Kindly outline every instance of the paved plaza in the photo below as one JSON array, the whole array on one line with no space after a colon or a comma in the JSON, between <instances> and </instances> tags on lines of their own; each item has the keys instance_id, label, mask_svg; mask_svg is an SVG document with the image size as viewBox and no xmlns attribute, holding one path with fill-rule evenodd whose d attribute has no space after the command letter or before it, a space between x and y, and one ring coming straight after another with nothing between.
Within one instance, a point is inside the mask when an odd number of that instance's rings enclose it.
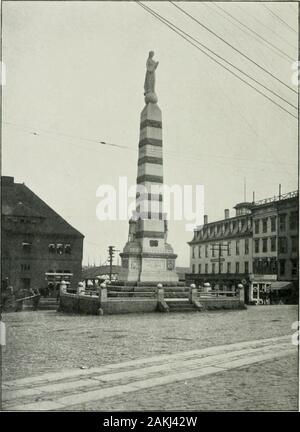
<instances>
[{"instance_id":1,"label":"paved plaza","mask_svg":"<svg viewBox=\"0 0 300 432\"><path fill-rule=\"evenodd\" d=\"M298 410L298 372L297 347L291 343L292 323L297 320L297 306L278 305L250 307L244 311L104 316L76 316L59 314L54 311L10 313L4 316L7 328L7 344L4 351L3 366L3 409L10 410Z\"/></svg>"}]
</instances>

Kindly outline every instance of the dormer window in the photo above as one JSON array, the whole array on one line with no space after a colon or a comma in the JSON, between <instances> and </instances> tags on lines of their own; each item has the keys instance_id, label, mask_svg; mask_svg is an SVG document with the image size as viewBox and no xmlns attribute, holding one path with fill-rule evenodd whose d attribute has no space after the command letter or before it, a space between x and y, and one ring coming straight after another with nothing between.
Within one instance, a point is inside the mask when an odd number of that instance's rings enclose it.
<instances>
[{"instance_id":1,"label":"dormer window","mask_svg":"<svg viewBox=\"0 0 300 432\"><path fill-rule=\"evenodd\" d=\"M56 245L56 250L59 255L62 255L63 253L63 244L59 243Z\"/></svg>"},{"instance_id":2,"label":"dormer window","mask_svg":"<svg viewBox=\"0 0 300 432\"><path fill-rule=\"evenodd\" d=\"M71 254L71 245L69 244L65 244L65 253L67 254Z\"/></svg>"},{"instance_id":3,"label":"dormer window","mask_svg":"<svg viewBox=\"0 0 300 432\"><path fill-rule=\"evenodd\" d=\"M51 243L50 245L49 243L48 249L50 253L55 253L55 244Z\"/></svg>"},{"instance_id":4,"label":"dormer window","mask_svg":"<svg viewBox=\"0 0 300 432\"><path fill-rule=\"evenodd\" d=\"M23 241L22 244L22 248L24 252L31 252L31 248L32 244L29 242Z\"/></svg>"}]
</instances>

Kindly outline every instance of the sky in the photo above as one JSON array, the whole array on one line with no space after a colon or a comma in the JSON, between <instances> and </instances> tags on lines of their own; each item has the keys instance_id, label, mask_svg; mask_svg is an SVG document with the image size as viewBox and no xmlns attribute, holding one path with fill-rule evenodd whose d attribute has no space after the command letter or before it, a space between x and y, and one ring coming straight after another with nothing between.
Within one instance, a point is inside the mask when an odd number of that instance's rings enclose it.
<instances>
[{"instance_id":1,"label":"sky","mask_svg":"<svg viewBox=\"0 0 300 432\"><path fill-rule=\"evenodd\" d=\"M244 200L244 185L246 181L246 199L252 202L252 191L256 200L277 195L279 182L283 193L297 189L297 120L218 65L133 2L3 2L2 54L7 78L2 93L2 174L15 177L16 182L23 182L85 236L83 263L97 264L106 261L108 244L121 251L128 238L128 221L98 221L95 211L100 199L95 193L102 184L118 185L119 177L128 177L128 185L136 183L140 113L144 106L143 91L145 64L149 50L154 50L159 64L156 75L156 91L163 121L164 180L167 185L204 185L204 212L211 221L223 219L225 207L234 215L233 205ZM294 3L218 3L218 7L211 3L181 2L179 6L297 92L297 88L292 81L292 63L297 60L298 5ZM149 6L188 33L294 105L298 105L297 94L248 60L167 2L146 2ZM189 266L189 248L187 244L194 234L185 230L186 222L170 220L168 240L178 255L177 265ZM297 111L281 99L259 88L296 116ZM269 45L245 28L242 23L273 44ZM121 145L129 148L102 145L99 141ZM238 19L241 24L231 18L228 13Z\"/></svg>"}]
</instances>

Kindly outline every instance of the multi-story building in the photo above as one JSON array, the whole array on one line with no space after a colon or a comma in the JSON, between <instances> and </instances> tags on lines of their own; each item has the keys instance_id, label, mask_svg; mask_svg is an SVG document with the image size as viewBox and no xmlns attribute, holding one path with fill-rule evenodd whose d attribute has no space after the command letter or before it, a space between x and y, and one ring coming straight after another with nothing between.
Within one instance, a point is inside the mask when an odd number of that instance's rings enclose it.
<instances>
[{"instance_id":1,"label":"multi-story building","mask_svg":"<svg viewBox=\"0 0 300 432\"><path fill-rule=\"evenodd\" d=\"M265 291L271 284L273 282L277 280L277 253L278 249L277 230L278 223L277 206L277 202L275 201L263 200L263 201L252 206L253 234L253 273L251 276L251 282L249 298L253 300L259 300L260 292Z\"/></svg>"},{"instance_id":2,"label":"multi-story building","mask_svg":"<svg viewBox=\"0 0 300 432\"><path fill-rule=\"evenodd\" d=\"M225 209L225 218L216 222L208 223L208 217L204 216L204 224L195 229L193 239L190 243L190 273L186 275L187 281L201 285L205 282L210 282L212 286L228 288L241 282L246 286L246 301L259 300L261 291L265 291L271 286L283 287L283 282L292 282L297 288L298 274L298 191L253 203L240 203L235 206L236 213L234 217L229 217L229 210Z\"/></svg>"},{"instance_id":3,"label":"multi-story building","mask_svg":"<svg viewBox=\"0 0 300 432\"><path fill-rule=\"evenodd\" d=\"M24 184L15 183L13 177L1 177L2 203L2 241L1 256L2 272L1 277L3 285L11 285L16 290L34 288L49 288L54 295L58 288L59 283L63 278L68 283L76 285L81 278L82 253L83 245L83 235L70 225Z\"/></svg>"},{"instance_id":4,"label":"multi-story building","mask_svg":"<svg viewBox=\"0 0 300 432\"><path fill-rule=\"evenodd\" d=\"M204 225L195 230L193 240L189 242L190 248L190 265L191 274L187 275L187 279L199 285L203 285L204 282L210 282L212 286L218 286L218 288L235 286L243 280L249 280L249 273L252 273L252 225L250 203L240 203L235 206L236 213L234 217L229 217L229 210L225 209L225 219L209 223L207 215L204 216Z\"/></svg>"},{"instance_id":5,"label":"multi-story building","mask_svg":"<svg viewBox=\"0 0 300 432\"><path fill-rule=\"evenodd\" d=\"M278 215L278 280L288 280L296 283L299 278L299 231L298 233L299 220L298 197L291 197L277 202Z\"/></svg>"}]
</instances>

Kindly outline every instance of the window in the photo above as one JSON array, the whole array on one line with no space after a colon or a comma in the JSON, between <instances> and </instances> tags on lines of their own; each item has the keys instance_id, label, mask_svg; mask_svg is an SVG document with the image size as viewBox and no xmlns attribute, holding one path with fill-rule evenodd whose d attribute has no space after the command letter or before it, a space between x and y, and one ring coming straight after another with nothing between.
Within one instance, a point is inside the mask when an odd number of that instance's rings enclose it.
<instances>
[{"instance_id":1,"label":"window","mask_svg":"<svg viewBox=\"0 0 300 432\"><path fill-rule=\"evenodd\" d=\"M55 253L55 244L52 243L48 245L48 249L50 253Z\"/></svg>"},{"instance_id":2,"label":"window","mask_svg":"<svg viewBox=\"0 0 300 432\"><path fill-rule=\"evenodd\" d=\"M267 232L267 224L268 218L264 218L263 220L262 218L262 232L265 233Z\"/></svg>"},{"instance_id":3,"label":"window","mask_svg":"<svg viewBox=\"0 0 300 432\"><path fill-rule=\"evenodd\" d=\"M255 239L255 253L259 253L259 239Z\"/></svg>"},{"instance_id":4,"label":"window","mask_svg":"<svg viewBox=\"0 0 300 432\"><path fill-rule=\"evenodd\" d=\"M274 217L271 217L271 231L274 232L276 231L276 216L272 216Z\"/></svg>"},{"instance_id":5,"label":"window","mask_svg":"<svg viewBox=\"0 0 300 432\"><path fill-rule=\"evenodd\" d=\"M208 273L208 264L205 264L205 273Z\"/></svg>"},{"instance_id":6,"label":"window","mask_svg":"<svg viewBox=\"0 0 300 432\"><path fill-rule=\"evenodd\" d=\"M67 254L71 254L71 245L69 244L65 244L65 253Z\"/></svg>"},{"instance_id":7,"label":"window","mask_svg":"<svg viewBox=\"0 0 300 432\"><path fill-rule=\"evenodd\" d=\"M290 229L292 230L297 229L298 221L298 215L297 211L292 211L294 212L291 212L289 220L290 222Z\"/></svg>"},{"instance_id":8,"label":"window","mask_svg":"<svg viewBox=\"0 0 300 432\"><path fill-rule=\"evenodd\" d=\"M221 273L223 273L223 262L220 262L219 267L220 274Z\"/></svg>"},{"instance_id":9,"label":"window","mask_svg":"<svg viewBox=\"0 0 300 432\"><path fill-rule=\"evenodd\" d=\"M280 275L284 275L285 273L285 260L280 260L279 263L279 273Z\"/></svg>"},{"instance_id":10,"label":"window","mask_svg":"<svg viewBox=\"0 0 300 432\"><path fill-rule=\"evenodd\" d=\"M201 274L201 264L198 264L198 273Z\"/></svg>"},{"instance_id":11,"label":"window","mask_svg":"<svg viewBox=\"0 0 300 432\"><path fill-rule=\"evenodd\" d=\"M236 262L236 273L239 273L239 262Z\"/></svg>"},{"instance_id":12,"label":"window","mask_svg":"<svg viewBox=\"0 0 300 432\"><path fill-rule=\"evenodd\" d=\"M212 257L215 257L215 245L212 245Z\"/></svg>"},{"instance_id":13,"label":"window","mask_svg":"<svg viewBox=\"0 0 300 432\"><path fill-rule=\"evenodd\" d=\"M62 255L63 253L63 244L58 243L56 246L56 250L59 255Z\"/></svg>"},{"instance_id":14,"label":"window","mask_svg":"<svg viewBox=\"0 0 300 432\"><path fill-rule=\"evenodd\" d=\"M212 263L212 273L215 273L215 263Z\"/></svg>"},{"instance_id":15,"label":"window","mask_svg":"<svg viewBox=\"0 0 300 432\"><path fill-rule=\"evenodd\" d=\"M259 223L260 221L259 220L255 220L254 224L255 230L255 234L258 234L259 232Z\"/></svg>"},{"instance_id":16,"label":"window","mask_svg":"<svg viewBox=\"0 0 300 432\"><path fill-rule=\"evenodd\" d=\"M195 264L193 264L192 267L192 273L195 273Z\"/></svg>"},{"instance_id":17,"label":"window","mask_svg":"<svg viewBox=\"0 0 300 432\"><path fill-rule=\"evenodd\" d=\"M276 274L277 272L277 263L276 259L272 258L271 257L270 264L270 273L272 274Z\"/></svg>"},{"instance_id":18,"label":"window","mask_svg":"<svg viewBox=\"0 0 300 432\"><path fill-rule=\"evenodd\" d=\"M245 239L245 254L248 255L249 253L249 239Z\"/></svg>"},{"instance_id":19,"label":"window","mask_svg":"<svg viewBox=\"0 0 300 432\"><path fill-rule=\"evenodd\" d=\"M29 242L23 241L22 243L22 247L23 251L27 253L31 252L31 250L32 244Z\"/></svg>"},{"instance_id":20,"label":"window","mask_svg":"<svg viewBox=\"0 0 300 432\"><path fill-rule=\"evenodd\" d=\"M192 246L192 258L195 258L195 248L196 247Z\"/></svg>"},{"instance_id":21,"label":"window","mask_svg":"<svg viewBox=\"0 0 300 432\"><path fill-rule=\"evenodd\" d=\"M21 264L21 271L26 271L30 270L30 264Z\"/></svg>"},{"instance_id":22,"label":"window","mask_svg":"<svg viewBox=\"0 0 300 432\"><path fill-rule=\"evenodd\" d=\"M249 272L249 262L247 261L245 261L244 266L244 271L247 275Z\"/></svg>"},{"instance_id":23,"label":"window","mask_svg":"<svg viewBox=\"0 0 300 432\"><path fill-rule=\"evenodd\" d=\"M236 243L236 255L239 255L239 240L237 240Z\"/></svg>"},{"instance_id":24,"label":"window","mask_svg":"<svg viewBox=\"0 0 300 432\"><path fill-rule=\"evenodd\" d=\"M281 231L285 231L286 227L286 216L285 214L281 214L280 216L279 214L279 230Z\"/></svg>"},{"instance_id":25,"label":"window","mask_svg":"<svg viewBox=\"0 0 300 432\"><path fill-rule=\"evenodd\" d=\"M158 240L150 240L149 244L150 242L150 247L157 247L158 245Z\"/></svg>"},{"instance_id":26,"label":"window","mask_svg":"<svg viewBox=\"0 0 300 432\"><path fill-rule=\"evenodd\" d=\"M198 251L198 257L201 258L201 247L199 244Z\"/></svg>"},{"instance_id":27,"label":"window","mask_svg":"<svg viewBox=\"0 0 300 432\"><path fill-rule=\"evenodd\" d=\"M205 256L207 259L208 255L208 245L205 245Z\"/></svg>"},{"instance_id":28,"label":"window","mask_svg":"<svg viewBox=\"0 0 300 432\"><path fill-rule=\"evenodd\" d=\"M287 251L287 239L284 237L279 237L278 241L278 245L279 253L286 253Z\"/></svg>"},{"instance_id":29,"label":"window","mask_svg":"<svg viewBox=\"0 0 300 432\"><path fill-rule=\"evenodd\" d=\"M229 240L228 244L228 248L227 253L228 251L228 256L232 255L231 254L231 243Z\"/></svg>"},{"instance_id":30,"label":"window","mask_svg":"<svg viewBox=\"0 0 300 432\"><path fill-rule=\"evenodd\" d=\"M298 237L296 236L292 236L291 238L292 252L298 252Z\"/></svg>"},{"instance_id":31,"label":"window","mask_svg":"<svg viewBox=\"0 0 300 432\"><path fill-rule=\"evenodd\" d=\"M231 264L229 261L227 264L227 273L231 273Z\"/></svg>"},{"instance_id":32,"label":"window","mask_svg":"<svg viewBox=\"0 0 300 432\"><path fill-rule=\"evenodd\" d=\"M271 252L275 252L276 250L276 237L271 237Z\"/></svg>"},{"instance_id":33,"label":"window","mask_svg":"<svg viewBox=\"0 0 300 432\"><path fill-rule=\"evenodd\" d=\"M291 272L292 276L297 276L298 274L298 269L297 260L293 259L291 261Z\"/></svg>"},{"instance_id":34,"label":"window","mask_svg":"<svg viewBox=\"0 0 300 432\"><path fill-rule=\"evenodd\" d=\"M265 238L262 240L263 246L262 244L263 248L262 246L262 252L266 253L268 248L267 249L267 244L268 240L269 239Z\"/></svg>"}]
</instances>

